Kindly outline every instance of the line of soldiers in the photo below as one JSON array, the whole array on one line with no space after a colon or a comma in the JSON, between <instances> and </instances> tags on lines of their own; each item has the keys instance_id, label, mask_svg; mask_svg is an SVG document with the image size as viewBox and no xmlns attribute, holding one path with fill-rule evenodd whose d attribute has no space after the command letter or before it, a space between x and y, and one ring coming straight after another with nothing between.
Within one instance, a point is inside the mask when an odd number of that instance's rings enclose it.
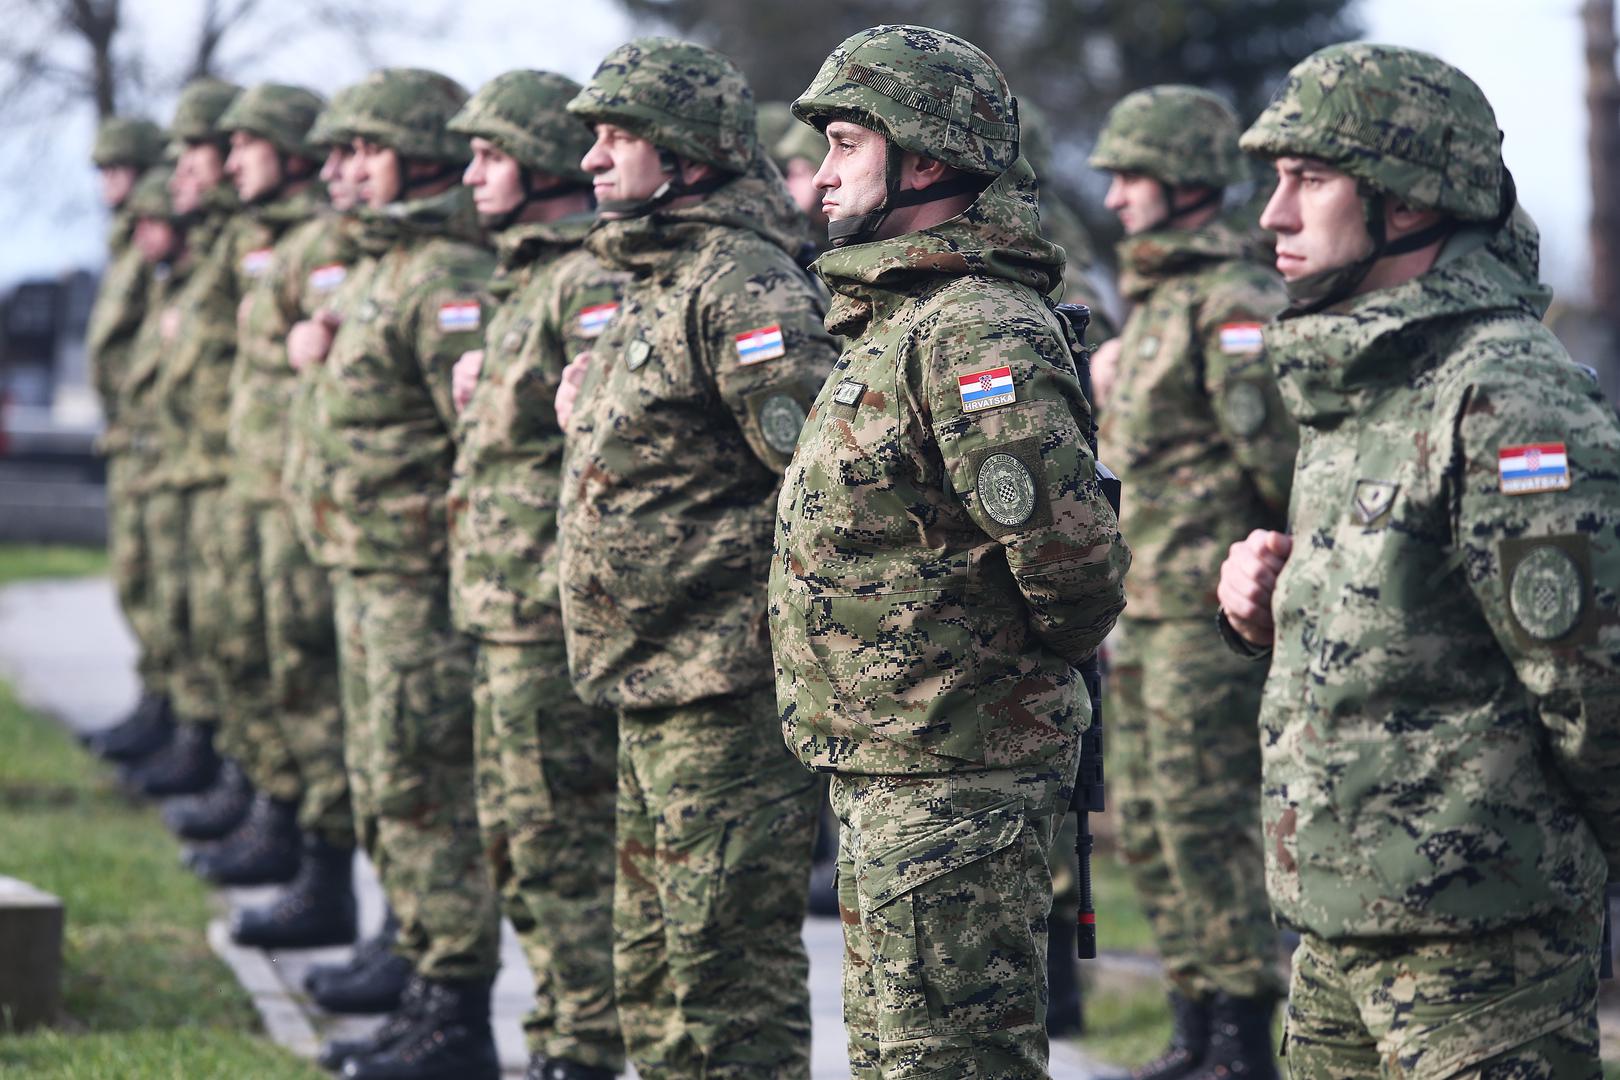
<instances>
[{"instance_id":1,"label":"line of soldiers","mask_svg":"<svg viewBox=\"0 0 1620 1080\"><path fill-rule=\"evenodd\" d=\"M112 536L121 600L141 645L142 704L96 746L154 797L209 881L287 883L273 903L233 915L236 940L271 949L354 941L354 851L375 863L391 910L385 930L309 985L328 1009L390 1012L372 1038L324 1047L322 1063L358 1079L497 1076L489 1013L501 913L515 925L536 978L530 1078L612 1077L807 1077L810 1016L801 928L823 790L838 819L835 900L844 930L844 1011L851 1068L858 1078L1041 1077L1072 934L1059 840L1091 706L1078 672L1111 632L1122 852L1165 959L1176 1031L1142 1078L1274 1077L1275 921L1300 933L1285 1018L1285 1058L1294 1077L1597 1076L1596 985L1602 885L1620 845L1620 422L1542 325L1534 224L1517 204L1490 106L1467 76L1429 54L1379 45L1338 45L1302 61L1248 132L1215 94L1157 86L1118 103L1092 160L1111 174L1128 321L1089 332L1101 452L1129 484L1117 518L1099 483L1083 344L1056 303L1096 295L1072 217L1039 193L1040 141L996 63L969 41L921 26L878 26L839 44L793 107L772 162L742 73L714 50L659 37L621 45L583 87L552 73L509 71L472 95L436 72L391 67L323 102L295 86L189 85L169 129L111 120L94 154L120 221L90 340L107 414ZM1276 252L1224 214L1224 192L1245 174L1240 146L1277 164L1278 186L1261 218Z\"/></svg>"}]
</instances>

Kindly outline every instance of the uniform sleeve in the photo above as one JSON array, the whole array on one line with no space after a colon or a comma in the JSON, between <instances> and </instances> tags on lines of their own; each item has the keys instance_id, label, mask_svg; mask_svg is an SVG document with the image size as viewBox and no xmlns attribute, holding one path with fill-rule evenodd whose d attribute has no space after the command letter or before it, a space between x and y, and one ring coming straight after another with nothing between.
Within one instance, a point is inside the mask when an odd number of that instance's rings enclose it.
<instances>
[{"instance_id":1,"label":"uniform sleeve","mask_svg":"<svg viewBox=\"0 0 1620 1080\"><path fill-rule=\"evenodd\" d=\"M453 398L453 366L463 353L483 348L485 327L494 307L484 288L492 268L491 264L468 261L433 279L416 293L411 321L414 331L413 347L424 384L428 389L439 417L447 430L456 431L458 417Z\"/></svg>"},{"instance_id":2,"label":"uniform sleeve","mask_svg":"<svg viewBox=\"0 0 1620 1080\"><path fill-rule=\"evenodd\" d=\"M772 249L759 253L740 252L701 288L697 319L702 335L702 353L719 396L737 423L755 457L773 472L782 473L792 456L808 413L838 356L838 345L823 325L825 307L820 294L786 253Z\"/></svg>"},{"instance_id":3,"label":"uniform sleeve","mask_svg":"<svg viewBox=\"0 0 1620 1080\"><path fill-rule=\"evenodd\" d=\"M581 259L557 291L556 331L560 342L561 361L565 365L582 352L588 352L617 314L622 291L622 278L602 268L593 260ZM560 379L561 368L554 373Z\"/></svg>"},{"instance_id":4,"label":"uniform sleeve","mask_svg":"<svg viewBox=\"0 0 1620 1080\"><path fill-rule=\"evenodd\" d=\"M932 326L919 327L916 362L930 423L950 485L976 527L1001 545L1007 564L1025 600L1033 630L1048 646L1076 667L1097 649L1125 606L1124 581L1131 555L1096 478L1096 463L1081 432L1092 423L1063 338L1044 309L1021 309L964 298L943 304Z\"/></svg>"},{"instance_id":5,"label":"uniform sleeve","mask_svg":"<svg viewBox=\"0 0 1620 1080\"><path fill-rule=\"evenodd\" d=\"M1612 879L1620 879L1620 582L1620 423L1593 381L1565 358L1469 385L1455 418L1453 529L1469 581L1496 638L1524 686L1536 696L1552 765L1573 793L1608 860Z\"/></svg>"},{"instance_id":6,"label":"uniform sleeve","mask_svg":"<svg viewBox=\"0 0 1620 1080\"><path fill-rule=\"evenodd\" d=\"M1264 344L1263 326L1281 309L1281 297L1275 290L1236 286L1218 290L1204 305L1197 323L1204 361L1205 388L1213 407L1215 418L1237 461L1265 503L1280 514L1286 512L1298 446L1298 427L1285 410Z\"/></svg>"}]
</instances>

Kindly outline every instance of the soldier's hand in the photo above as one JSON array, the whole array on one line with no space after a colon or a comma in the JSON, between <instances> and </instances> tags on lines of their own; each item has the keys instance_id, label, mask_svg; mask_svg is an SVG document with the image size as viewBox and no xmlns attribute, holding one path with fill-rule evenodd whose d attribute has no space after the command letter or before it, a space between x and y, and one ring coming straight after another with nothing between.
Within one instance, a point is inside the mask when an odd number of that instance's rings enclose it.
<instances>
[{"instance_id":1,"label":"soldier's hand","mask_svg":"<svg viewBox=\"0 0 1620 1080\"><path fill-rule=\"evenodd\" d=\"M1288 534L1267 530L1254 530L1247 538L1231 545L1228 556L1221 566L1217 595L1220 605L1233 629L1247 641L1256 646L1269 646L1274 640L1274 625L1271 604L1277 580L1291 553L1293 540Z\"/></svg>"},{"instance_id":2,"label":"soldier's hand","mask_svg":"<svg viewBox=\"0 0 1620 1080\"><path fill-rule=\"evenodd\" d=\"M458 413L464 409L470 400L478 381L484 356L483 350L471 350L462 354L453 367L452 376L453 402Z\"/></svg>"},{"instance_id":3,"label":"soldier's hand","mask_svg":"<svg viewBox=\"0 0 1620 1080\"><path fill-rule=\"evenodd\" d=\"M302 372L311 366L323 364L331 346L335 329L330 323L318 317L296 323L288 333L287 344L289 362L296 371Z\"/></svg>"},{"instance_id":4,"label":"soldier's hand","mask_svg":"<svg viewBox=\"0 0 1620 1080\"><path fill-rule=\"evenodd\" d=\"M576 400L591 358L589 351L578 355L565 367L555 401L555 409L560 426L566 433L570 426Z\"/></svg>"},{"instance_id":5,"label":"soldier's hand","mask_svg":"<svg viewBox=\"0 0 1620 1080\"><path fill-rule=\"evenodd\" d=\"M1105 404L1118 375L1118 364L1122 349L1121 338L1115 337L1104 342L1095 348L1091 355L1090 362L1091 383L1095 400L1091 403L1100 410Z\"/></svg>"}]
</instances>

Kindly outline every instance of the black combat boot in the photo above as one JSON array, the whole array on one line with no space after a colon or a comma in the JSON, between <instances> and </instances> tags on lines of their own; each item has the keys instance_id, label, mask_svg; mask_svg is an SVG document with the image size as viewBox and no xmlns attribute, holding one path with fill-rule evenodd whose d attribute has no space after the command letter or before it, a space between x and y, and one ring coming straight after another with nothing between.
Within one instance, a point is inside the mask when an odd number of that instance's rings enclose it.
<instances>
[{"instance_id":1,"label":"black combat boot","mask_svg":"<svg viewBox=\"0 0 1620 1080\"><path fill-rule=\"evenodd\" d=\"M341 1070L351 1057L373 1054L386 1048L413 1029L418 1020L426 989L424 981L412 974L407 976L405 988L396 995L396 1008L368 1037L351 1040L332 1040L323 1045L317 1057L318 1063L329 1070Z\"/></svg>"},{"instance_id":2,"label":"black combat boot","mask_svg":"<svg viewBox=\"0 0 1620 1080\"><path fill-rule=\"evenodd\" d=\"M300 870L286 889L267 906L237 910L232 916L231 935L236 944L264 949L296 949L351 944L357 933L357 908L352 883L353 848L332 845L319 836L306 835Z\"/></svg>"},{"instance_id":3,"label":"black combat boot","mask_svg":"<svg viewBox=\"0 0 1620 1080\"><path fill-rule=\"evenodd\" d=\"M565 1059L549 1058L537 1054L532 1057L523 1080L615 1080L618 1074L616 1070L604 1067L586 1065Z\"/></svg>"},{"instance_id":4,"label":"black combat boot","mask_svg":"<svg viewBox=\"0 0 1620 1080\"><path fill-rule=\"evenodd\" d=\"M371 1054L350 1056L340 1074L348 1080L500 1080L500 1066L490 1020L492 978L464 980L425 980L425 990L415 1025L389 1045Z\"/></svg>"},{"instance_id":5,"label":"black combat boot","mask_svg":"<svg viewBox=\"0 0 1620 1080\"><path fill-rule=\"evenodd\" d=\"M391 953L399 930L399 922L392 909L385 902L383 923L377 933L361 941L351 953L349 959L342 963L312 965L303 978L303 989L312 995L316 994L323 983L331 979L347 979L380 955ZM392 1011L398 1005L398 989L393 1001L383 1008L369 1011L384 1012Z\"/></svg>"},{"instance_id":6,"label":"black combat boot","mask_svg":"<svg viewBox=\"0 0 1620 1080\"><path fill-rule=\"evenodd\" d=\"M164 749L130 766L127 775L129 785L139 793L154 797L165 797L198 793L208 788L214 781L220 762L213 745L215 724L209 722L180 724L173 738Z\"/></svg>"},{"instance_id":7,"label":"black combat boot","mask_svg":"<svg viewBox=\"0 0 1620 1080\"><path fill-rule=\"evenodd\" d=\"M1048 919L1047 983L1049 995L1046 1016L1046 1027L1049 1038L1080 1036L1084 1029L1082 991L1078 976L1076 925L1069 917L1059 916Z\"/></svg>"},{"instance_id":8,"label":"black combat boot","mask_svg":"<svg viewBox=\"0 0 1620 1080\"><path fill-rule=\"evenodd\" d=\"M1202 1067L1209 1052L1211 1037L1211 1006L1209 1002L1191 999L1172 989L1168 995L1173 1025L1168 1048L1157 1059L1132 1071L1132 1080L1178 1080L1189 1076Z\"/></svg>"},{"instance_id":9,"label":"black combat boot","mask_svg":"<svg viewBox=\"0 0 1620 1080\"><path fill-rule=\"evenodd\" d=\"M251 809L240 825L216 844L195 850L190 860L190 868L205 880L218 885L241 886L287 883L296 875L300 864L301 837L297 821L297 806L293 801L275 799L262 792L254 797Z\"/></svg>"},{"instance_id":10,"label":"black combat boot","mask_svg":"<svg viewBox=\"0 0 1620 1080\"><path fill-rule=\"evenodd\" d=\"M1279 1080L1272 1043L1272 1023L1276 1000L1272 996L1242 997L1216 994L1210 1012L1210 1043L1203 1067L1190 1075L1190 1080Z\"/></svg>"},{"instance_id":11,"label":"black combat boot","mask_svg":"<svg viewBox=\"0 0 1620 1080\"><path fill-rule=\"evenodd\" d=\"M167 695L145 693L127 717L114 726L89 737L86 744L92 751L107 760L120 763L131 762L150 755L165 747L173 737L175 726Z\"/></svg>"},{"instance_id":12,"label":"black combat boot","mask_svg":"<svg viewBox=\"0 0 1620 1080\"><path fill-rule=\"evenodd\" d=\"M253 798L253 786L239 766L234 761L224 759L213 785L202 793L174 798L164 804L161 815L166 825L180 838L193 841L212 840L225 836L238 826L246 816Z\"/></svg>"}]
</instances>

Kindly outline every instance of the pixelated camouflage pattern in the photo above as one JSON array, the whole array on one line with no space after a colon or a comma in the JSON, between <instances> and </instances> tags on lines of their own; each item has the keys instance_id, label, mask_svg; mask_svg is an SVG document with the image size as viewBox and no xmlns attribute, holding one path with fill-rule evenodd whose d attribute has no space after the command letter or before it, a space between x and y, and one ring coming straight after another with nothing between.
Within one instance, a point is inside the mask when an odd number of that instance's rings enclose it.
<instances>
[{"instance_id":1,"label":"pixelated camouflage pattern","mask_svg":"<svg viewBox=\"0 0 1620 1080\"><path fill-rule=\"evenodd\" d=\"M826 156L828 145L826 138L816 128L800 122L795 118L771 146L770 151L773 160L784 170L787 163L796 158L802 158L818 166Z\"/></svg>"},{"instance_id":2,"label":"pixelated camouflage pattern","mask_svg":"<svg viewBox=\"0 0 1620 1080\"><path fill-rule=\"evenodd\" d=\"M362 84L354 84L338 90L326 105L317 115L306 136L306 141L311 147L324 149L347 142L353 137L347 126L348 106L362 94Z\"/></svg>"},{"instance_id":3,"label":"pixelated camouflage pattern","mask_svg":"<svg viewBox=\"0 0 1620 1080\"><path fill-rule=\"evenodd\" d=\"M1003 74L990 57L970 42L940 30L912 25L879 25L850 36L831 53L805 91L792 103L795 116L821 130L834 120L849 120L882 133L895 145L970 173L995 176L1010 168L1019 155L1018 108Z\"/></svg>"},{"instance_id":4,"label":"pixelated camouflage pattern","mask_svg":"<svg viewBox=\"0 0 1620 1080\"><path fill-rule=\"evenodd\" d=\"M91 380L97 391L107 427L99 443L104 453L113 454L123 448L125 436L117 429L118 389L127 371L138 332L145 313L150 270L141 253L131 242L136 216L125 209L116 215L109 236L108 265L101 278L87 324L85 344L91 371Z\"/></svg>"},{"instance_id":5,"label":"pixelated camouflage pattern","mask_svg":"<svg viewBox=\"0 0 1620 1080\"><path fill-rule=\"evenodd\" d=\"M1092 315L1084 337L1085 344L1093 347L1117 335L1118 329L1110 314L1096 259L1094 242L1080 216L1065 200L1053 181L1055 168L1048 133L1049 123L1043 112L1027 101L1019 100L1021 143L1023 153L1039 181L1040 220L1042 236L1064 250L1064 279L1053 294L1056 299L1086 306Z\"/></svg>"},{"instance_id":6,"label":"pixelated camouflage pattern","mask_svg":"<svg viewBox=\"0 0 1620 1080\"><path fill-rule=\"evenodd\" d=\"M775 168L761 154L747 173L687 208L596 224L585 245L606 266L629 273L618 315L595 344L566 449L560 527L562 551L559 585L576 688L588 701L636 709L677 705L765 685L771 678L764 591L780 474L792 454L798 430L836 355L819 292L794 261L800 218ZM736 336L776 326L781 330L784 355L743 364Z\"/></svg>"},{"instance_id":7,"label":"pixelated camouflage pattern","mask_svg":"<svg viewBox=\"0 0 1620 1080\"><path fill-rule=\"evenodd\" d=\"M569 113L589 125L609 123L693 161L707 163L728 172L748 172L758 147L753 93L744 75L728 57L698 44L660 37L645 37L628 42L608 54L584 88L566 107Z\"/></svg>"},{"instance_id":8,"label":"pixelated camouflage pattern","mask_svg":"<svg viewBox=\"0 0 1620 1080\"><path fill-rule=\"evenodd\" d=\"M477 136L490 140L524 166L566 180L589 182L589 176L580 165L593 140L590 130L564 112L565 105L579 93L579 84L564 76L547 72L520 70L503 73L479 89L448 123L448 130L469 137Z\"/></svg>"},{"instance_id":9,"label":"pixelated camouflage pattern","mask_svg":"<svg viewBox=\"0 0 1620 1080\"><path fill-rule=\"evenodd\" d=\"M1495 220L1501 208L1505 171L1496 116L1480 88L1461 71L1430 54L1404 47L1355 42L1320 49L1292 69L1267 108L1241 138L1242 150L1270 157L1297 156L1322 159L1378 191L1388 193L1417 208L1440 210L1466 220Z\"/></svg>"},{"instance_id":10,"label":"pixelated camouflage pattern","mask_svg":"<svg viewBox=\"0 0 1620 1080\"><path fill-rule=\"evenodd\" d=\"M1117 378L1098 432L1101 458L1129 482L1122 496L1120 527L1130 541L1136 567L1127 590L1130 619L1206 618L1216 605L1215 588L1228 547L1256 528L1284 528L1297 439L1296 426L1283 408L1265 350L1223 345L1222 328L1234 324L1265 324L1285 306L1286 296L1276 273L1255 259L1244 238L1220 223L1193 230L1153 230L1119 244L1120 288L1135 305L1124 329Z\"/></svg>"},{"instance_id":11,"label":"pixelated camouflage pattern","mask_svg":"<svg viewBox=\"0 0 1620 1080\"><path fill-rule=\"evenodd\" d=\"M195 610L191 597L193 552L190 543L194 492L174 487L147 484L141 493L144 542L151 561L152 585L152 637L165 672L164 683L179 722L215 724L222 711L221 688L210 656L197 647L190 614Z\"/></svg>"},{"instance_id":12,"label":"pixelated camouflage pattern","mask_svg":"<svg viewBox=\"0 0 1620 1080\"><path fill-rule=\"evenodd\" d=\"M1452 238L1434 269L1404 283L1362 295L1331 311L1274 323L1266 337L1285 402L1303 426L1290 514L1295 549L1275 592L1276 642L1261 715L1268 889L1285 923L1322 936L1470 935L1592 905L1608 870L1620 860L1620 548L1615 539L1620 493L1620 423L1596 385L1538 320L1547 298L1535 279L1537 243L1533 224L1522 214L1492 237L1476 227ZM1567 447L1569 488L1510 496L1499 489L1498 453L1507 448L1550 442ZM1516 582L1518 566L1538 559L1564 572Z\"/></svg>"},{"instance_id":13,"label":"pixelated camouflage pattern","mask_svg":"<svg viewBox=\"0 0 1620 1080\"><path fill-rule=\"evenodd\" d=\"M1223 187L1249 179L1239 144L1240 123L1230 104L1219 95L1195 86L1163 85L1139 90L1123 98L1111 108L1089 160L1093 168L1119 173L1145 174L1171 186Z\"/></svg>"},{"instance_id":14,"label":"pixelated camouflage pattern","mask_svg":"<svg viewBox=\"0 0 1620 1080\"><path fill-rule=\"evenodd\" d=\"M326 104L322 97L303 87L274 83L260 83L242 91L218 120L218 127L228 133L240 130L265 138L284 154L316 157L321 154L320 144L310 142L308 136L313 123Z\"/></svg>"},{"instance_id":15,"label":"pixelated camouflage pattern","mask_svg":"<svg viewBox=\"0 0 1620 1080\"><path fill-rule=\"evenodd\" d=\"M168 133L172 148L183 148L183 144L195 142L223 142L229 132L220 126L219 120L242 90L241 86L206 77L191 81L182 89Z\"/></svg>"},{"instance_id":16,"label":"pixelated camouflage pattern","mask_svg":"<svg viewBox=\"0 0 1620 1080\"><path fill-rule=\"evenodd\" d=\"M1099 487L1083 434L1091 412L1079 389L1066 332L1043 296L1061 279L1062 255L1039 236L1034 174L1022 161L997 179L966 212L935 228L826 253L814 266L835 294L826 326L849 342L818 398L783 486L769 596L778 692L787 742L808 766L845 773L918 773L1010 767L1073 757L1090 709L1075 667L1095 650L1123 607L1123 579L1130 557ZM1022 520L998 523L976 493L984 463L996 454L1016 458L1033 498ZM1017 401L973 412L964 410L957 379L1004 366L1010 367Z\"/></svg>"},{"instance_id":17,"label":"pixelated camouflage pattern","mask_svg":"<svg viewBox=\"0 0 1620 1080\"><path fill-rule=\"evenodd\" d=\"M92 161L97 167L132 166L144 170L163 163L168 141L161 127L148 119L129 117L109 117L99 125L92 151Z\"/></svg>"},{"instance_id":18,"label":"pixelated camouflage pattern","mask_svg":"<svg viewBox=\"0 0 1620 1080\"><path fill-rule=\"evenodd\" d=\"M1577 913L1545 918L1487 934L1396 940L1327 940L1308 933L1295 951L1285 1027L1287 1075L1298 1080L1339 1080L1346 1077L1389 1077L1398 1080L1478 1080L1500 1077L1597 1080L1600 1075L1596 964L1602 915L1595 906Z\"/></svg>"},{"instance_id":19,"label":"pixelated camouflage pattern","mask_svg":"<svg viewBox=\"0 0 1620 1080\"><path fill-rule=\"evenodd\" d=\"M793 127L799 126L789 103L781 101L767 101L756 103L756 141L775 161L779 168L783 163L775 154L775 145Z\"/></svg>"},{"instance_id":20,"label":"pixelated camouflage pattern","mask_svg":"<svg viewBox=\"0 0 1620 1080\"><path fill-rule=\"evenodd\" d=\"M343 103L341 126L350 136L371 140L409 159L459 164L470 160L471 154L466 137L448 130L447 123L467 102L467 93L457 82L445 75L422 69L398 67L381 69L368 76Z\"/></svg>"},{"instance_id":21,"label":"pixelated camouflage pattern","mask_svg":"<svg viewBox=\"0 0 1620 1080\"><path fill-rule=\"evenodd\" d=\"M581 245L593 218L583 215L549 224L521 224L503 231L499 239L499 267L489 287L498 305L488 321L480 378L456 428L458 451L449 494L452 606L456 626L482 639L498 641L563 641L563 630L557 584L557 516L564 441L553 403L566 363L592 346L597 335L581 328L581 311L617 301L622 275L606 271Z\"/></svg>"}]
</instances>

